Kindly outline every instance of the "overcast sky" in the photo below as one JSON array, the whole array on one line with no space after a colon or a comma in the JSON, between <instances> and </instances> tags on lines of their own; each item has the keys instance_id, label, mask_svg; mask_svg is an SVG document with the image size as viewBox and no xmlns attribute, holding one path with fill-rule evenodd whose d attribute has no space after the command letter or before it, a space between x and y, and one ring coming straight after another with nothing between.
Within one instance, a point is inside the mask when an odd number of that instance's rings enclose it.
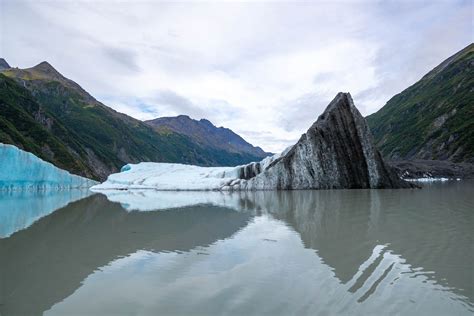
<instances>
[{"instance_id":1,"label":"overcast sky","mask_svg":"<svg viewBox=\"0 0 474 316\"><path fill-rule=\"evenodd\" d=\"M170 3L155 1L36 1L0 0L0 53L13 67L28 68L46 59L64 75L78 83L100 101L117 110L142 120L185 113L195 119L206 118L218 126L229 127L250 142L269 151L278 152L296 141L318 117L338 91L350 92L359 110L365 115L372 113L381 107L394 95L412 84L443 60L473 41L473 1L404 1L222 2L190 2Z\"/></svg>"}]
</instances>

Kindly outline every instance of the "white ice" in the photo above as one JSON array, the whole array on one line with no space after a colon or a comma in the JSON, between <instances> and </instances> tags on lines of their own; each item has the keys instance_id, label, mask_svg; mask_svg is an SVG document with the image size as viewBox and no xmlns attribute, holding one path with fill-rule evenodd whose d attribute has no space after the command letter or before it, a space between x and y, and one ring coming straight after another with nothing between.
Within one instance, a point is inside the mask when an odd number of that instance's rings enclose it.
<instances>
[{"instance_id":1,"label":"white ice","mask_svg":"<svg viewBox=\"0 0 474 316\"><path fill-rule=\"evenodd\" d=\"M123 167L121 172L109 175L108 179L103 183L92 187L91 190L95 191L108 190L134 190L153 189L163 191L174 191L178 190L189 191L214 191L227 190L234 184L240 181L246 181L239 178L240 172L243 166L229 167L201 167L197 166L172 163L161 163L144 162L136 164L128 164ZM260 164L260 170L266 169L274 160L287 153L292 148L289 147L280 154L276 154L266 158L259 162L250 164Z\"/></svg>"},{"instance_id":2,"label":"white ice","mask_svg":"<svg viewBox=\"0 0 474 316\"><path fill-rule=\"evenodd\" d=\"M234 180L238 178L238 167L202 167L190 165L167 163L159 163L144 162L137 164L128 164L122 172L110 175L106 182L92 187L93 191L101 190L120 189L153 189L165 191L178 190L220 190Z\"/></svg>"},{"instance_id":3,"label":"white ice","mask_svg":"<svg viewBox=\"0 0 474 316\"><path fill-rule=\"evenodd\" d=\"M420 178L408 179L404 179L405 181L416 182L442 182L447 181L452 179L448 178L442 177L437 178L433 177L427 177L425 178ZM459 182L459 178L455 180L458 180Z\"/></svg>"}]
</instances>

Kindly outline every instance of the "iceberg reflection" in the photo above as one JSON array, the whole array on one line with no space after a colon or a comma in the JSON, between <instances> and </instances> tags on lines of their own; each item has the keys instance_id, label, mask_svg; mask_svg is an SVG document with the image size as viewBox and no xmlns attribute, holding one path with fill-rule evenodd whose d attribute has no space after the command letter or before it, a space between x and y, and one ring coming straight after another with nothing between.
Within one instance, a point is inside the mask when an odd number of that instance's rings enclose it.
<instances>
[{"instance_id":1,"label":"iceberg reflection","mask_svg":"<svg viewBox=\"0 0 474 316\"><path fill-rule=\"evenodd\" d=\"M12 191L4 191L0 190L0 238L4 238L9 236L19 230L26 228L39 219L72 202L86 197L92 194L88 189L73 189L71 190L34 190Z\"/></svg>"},{"instance_id":2,"label":"iceberg reflection","mask_svg":"<svg viewBox=\"0 0 474 316\"><path fill-rule=\"evenodd\" d=\"M151 189L138 189L136 190L108 190L100 191L100 193L106 195L108 200L112 202L120 203L125 210L130 211L151 211L172 209L202 205L206 205L221 206L231 208L235 210L241 210L242 206L240 205L242 194L225 191L159 191Z\"/></svg>"}]
</instances>

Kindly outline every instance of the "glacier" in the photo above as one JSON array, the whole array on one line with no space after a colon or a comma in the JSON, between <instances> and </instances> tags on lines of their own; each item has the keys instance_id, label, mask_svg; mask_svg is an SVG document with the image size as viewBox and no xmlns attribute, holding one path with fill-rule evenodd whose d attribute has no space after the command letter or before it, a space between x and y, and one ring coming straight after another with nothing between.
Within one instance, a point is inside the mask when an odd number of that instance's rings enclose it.
<instances>
[{"instance_id":1,"label":"glacier","mask_svg":"<svg viewBox=\"0 0 474 316\"><path fill-rule=\"evenodd\" d=\"M81 188L88 188L98 183L97 182L86 178L71 174L66 171L56 167L51 163L44 161L33 154L22 150L12 145L4 144L0 143L0 176L0 191L7 191L30 190L50 190Z\"/></svg>"},{"instance_id":2,"label":"glacier","mask_svg":"<svg viewBox=\"0 0 474 316\"><path fill-rule=\"evenodd\" d=\"M313 125L300 138L297 143L281 153L257 162L235 167L204 167L180 164L143 162L124 166L121 172L110 175L104 183L92 187L92 191L111 190L138 190L153 189L163 191L177 190L188 191L198 190L205 191L287 190L304 189L348 189L413 188L413 185L399 178L391 167L384 162L382 157L376 148L367 123L355 106L349 93L338 93Z\"/></svg>"}]
</instances>

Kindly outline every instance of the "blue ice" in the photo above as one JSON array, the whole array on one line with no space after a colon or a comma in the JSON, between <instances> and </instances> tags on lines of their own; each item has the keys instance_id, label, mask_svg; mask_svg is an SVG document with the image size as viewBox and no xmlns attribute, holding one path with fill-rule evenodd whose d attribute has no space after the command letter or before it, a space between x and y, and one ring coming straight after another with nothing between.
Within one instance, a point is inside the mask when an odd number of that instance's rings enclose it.
<instances>
[{"instance_id":1,"label":"blue ice","mask_svg":"<svg viewBox=\"0 0 474 316\"><path fill-rule=\"evenodd\" d=\"M66 171L56 167L50 163L45 161L30 153L22 150L15 146L0 143L0 190L33 190L83 188L87 188L97 183L95 181L79 176L73 175Z\"/></svg>"}]
</instances>

